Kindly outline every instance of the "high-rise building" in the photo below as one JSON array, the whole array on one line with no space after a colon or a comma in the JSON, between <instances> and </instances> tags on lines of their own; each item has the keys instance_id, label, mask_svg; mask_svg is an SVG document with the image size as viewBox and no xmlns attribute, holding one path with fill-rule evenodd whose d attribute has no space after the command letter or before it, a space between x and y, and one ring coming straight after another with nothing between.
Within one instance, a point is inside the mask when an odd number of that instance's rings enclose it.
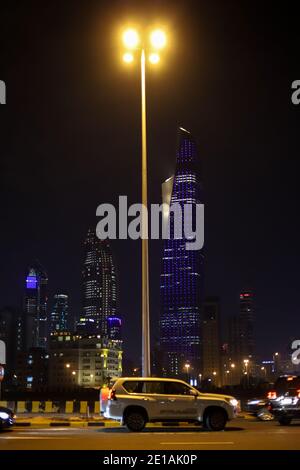
<instances>
[{"instance_id":1,"label":"high-rise building","mask_svg":"<svg viewBox=\"0 0 300 470\"><path fill-rule=\"evenodd\" d=\"M187 377L187 369L189 377L195 383L201 368L201 301L203 290L203 250L188 250L186 244L189 239L185 235L185 231L181 238L177 237L174 227L175 213L170 205L179 205L184 215L184 205L189 204L193 209L191 217L194 226L196 204L202 203L202 190L199 175L199 164L195 141L189 132L180 127L175 176L168 179L163 185L163 201L166 205L163 215L164 220L169 222L170 236L164 240L163 245L162 267L160 287L161 291L160 346L162 357L163 373L166 375Z\"/></svg>"},{"instance_id":2,"label":"high-rise building","mask_svg":"<svg viewBox=\"0 0 300 470\"><path fill-rule=\"evenodd\" d=\"M40 347L44 348L47 346L48 322L47 312L48 294L48 275L38 262L36 263L29 268L26 280L24 302L24 314L25 336L25 344L27 349L31 347Z\"/></svg>"},{"instance_id":3,"label":"high-rise building","mask_svg":"<svg viewBox=\"0 0 300 470\"><path fill-rule=\"evenodd\" d=\"M220 300L216 297L209 297L205 299L203 306L202 336L203 376L204 381L205 380L210 378L214 385L220 386L222 381L221 371L220 364L221 366L220 357L221 350L220 339Z\"/></svg>"},{"instance_id":4,"label":"high-rise building","mask_svg":"<svg viewBox=\"0 0 300 470\"><path fill-rule=\"evenodd\" d=\"M54 295L54 302L52 310L50 316L50 333L57 331L68 331L68 295L59 293Z\"/></svg>"},{"instance_id":5,"label":"high-rise building","mask_svg":"<svg viewBox=\"0 0 300 470\"><path fill-rule=\"evenodd\" d=\"M99 334L106 337L108 333L107 326L107 319L116 315L117 307L117 287L115 267L110 247L108 240L101 240L97 238L95 230L89 229L84 244L85 249L82 274L83 282L83 312L82 317L88 320L91 319L95 321L95 333Z\"/></svg>"},{"instance_id":6,"label":"high-rise building","mask_svg":"<svg viewBox=\"0 0 300 470\"><path fill-rule=\"evenodd\" d=\"M240 295L240 311L241 337L242 338L241 345L241 355L245 357L250 357L254 358L255 352L254 322L254 304L253 293L249 290L243 290Z\"/></svg>"},{"instance_id":7,"label":"high-rise building","mask_svg":"<svg viewBox=\"0 0 300 470\"><path fill-rule=\"evenodd\" d=\"M237 370L239 370L241 375L251 373L251 370L255 363L255 347L254 324L254 301L253 292L249 290L243 290L240 295L239 313L230 317L229 320L229 352L232 359L237 366Z\"/></svg>"},{"instance_id":8,"label":"high-rise building","mask_svg":"<svg viewBox=\"0 0 300 470\"><path fill-rule=\"evenodd\" d=\"M0 340L4 341L6 348L6 361L5 374L4 379L6 384L11 384L13 375L15 372L17 353L23 350L23 321L21 311L13 307L5 307L0 310Z\"/></svg>"}]
</instances>

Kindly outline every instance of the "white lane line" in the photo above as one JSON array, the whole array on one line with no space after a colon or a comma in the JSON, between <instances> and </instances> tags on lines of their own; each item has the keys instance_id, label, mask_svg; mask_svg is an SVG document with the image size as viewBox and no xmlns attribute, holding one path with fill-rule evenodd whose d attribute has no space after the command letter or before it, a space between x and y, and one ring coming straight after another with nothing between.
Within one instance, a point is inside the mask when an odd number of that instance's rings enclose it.
<instances>
[{"instance_id":1,"label":"white lane line","mask_svg":"<svg viewBox=\"0 0 300 470\"><path fill-rule=\"evenodd\" d=\"M232 445L235 443L231 441L225 441L215 442L209 441L207 442L162 442L159 444L164 445L224 445L222 444L228 445Z\"/></svg>"}]
</instances>

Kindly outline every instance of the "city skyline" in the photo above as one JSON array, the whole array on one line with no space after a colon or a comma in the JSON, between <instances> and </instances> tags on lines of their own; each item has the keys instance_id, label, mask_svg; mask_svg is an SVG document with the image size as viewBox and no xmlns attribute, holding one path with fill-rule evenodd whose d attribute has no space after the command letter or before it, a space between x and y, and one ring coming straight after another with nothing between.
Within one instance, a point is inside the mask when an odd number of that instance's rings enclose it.
<instances>
[{"instance_id":1,"label":"city skyline","mask_svg":"<svg viewBox=\"0 0 300 470\"><path fill-rule=\"evenodd\" d=\"M160 69L149 74L149 199L160 203L160 183L171 174L178 123L191 130L200 146L205 175L207 227L206 294L220 296L224 321L239 309L238 295L245 285L251 285L255 293L258 335L257 346L261 355L270 356L274 350L286 348L292 338L297 318L298 243L296 230L287 230L297 210L297 187L293 165L297 154L297 109L290 104L290 84L298 76L290 61L287 75L282 75L282 64L289 64L291 41L279 34L281 17L273 8L271 13L273 22L256 22L256 8L247 7L247 16L238 5L235 11L239 21L233 24L231 12L222 6L204 5L201 18L191 15L188 8L174 9L170 24L176 30L177 44L168 51L168 60ZM1 188L3 222L0 305L18 305L23 295L23 270L35 256L48 268L50 299L57 290L66 290L70 296L70 311L76 312L80 307L80 244L86 229L94 221L96 207L103 201L115 203L116 194L127 194L130 202L139 201L139 142L133 130L139 125L139 105L136 95L138 84L129 69L124 70L118 61L118 49L107 55L115 38L105 35L119 17L120 23L131 11L122 9L108 13L93 1L84 15L76 6L71 19L67 8L61 7L62 23L57 24L55 7L49 7L47 14L28 6L28 45L23 44L22 28L12 36L9 20L1 32L10 45L4 55L1 76L7 86L7 105L1 107L1 119L3 158L3 184ZM117 241L112 244L121 273L120 308L136 323L136 332L140 327L140 295L126 297L133 285L139 285L139 246L133 242ZM159 301L160 243L151 242L151 314L155 325L158 321ZM136 333L124 323L124 338L128 338L131 356L137 357L141 348ZM23 25L24 10L9 17L10 6L6 6L8 17ZM36 17L44 30L40 32L42 42L35 42ZM36 69L30 66L29 75L24 75L24 62L38 64ZM233 27L232 36L223 31L223 22ZM9 55L15 57L16 50L20 51L11 71ZM270 51L270 61L264 61L263 50ZM111 128L117 132L118 139L110 139ZM270 17L266 7L261 7L261 14ZM61 36L60 47L55 42L56 34ZM48 71L59 70L59 75L54 77ZM26 205L20 214L20 203L25 200ZM157 13L149 10L150 20ZM255 33L251 28L252 23L257 24ZM98 37L99 26L104 36Z\"/></svg>"},{"instance_id":2,"label":"city skyline","mask_svg":"<svg viewBox=\"0 0 300 470\"><path fill-rule=\"evenodd\" d=\"M34 467L45 457L48 465L114 465L135 468L145 464L168 465L228 465L269 465L274 452L285 460L299 455L300 385L299 292L300 253L298 221L300 185L299 180L300 67L298 46L300 38L298 4L289 2L216 0L174 2L170 0L100 0L78 1L30 0L0 3L0 437L1 463L19 462Z\"/></svg>"}]
</instances>

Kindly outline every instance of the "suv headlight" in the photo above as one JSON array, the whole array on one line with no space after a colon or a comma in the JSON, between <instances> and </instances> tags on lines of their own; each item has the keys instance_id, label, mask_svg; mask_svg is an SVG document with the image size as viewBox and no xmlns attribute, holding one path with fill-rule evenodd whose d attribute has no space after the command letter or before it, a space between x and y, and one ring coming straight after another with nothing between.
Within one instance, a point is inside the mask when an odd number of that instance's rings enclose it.
<instances>
[{"instance_id":1,"label":"suv headlight","mask_svg":"<svg viewBox=\"0 0 300 470\"><path fill-rule=\"evenodd\" d=\"M238 405L238 400L237 400L234 398L233 398L229 400L229 402L233 407L237 407Z\"/></svg>"},{"instance_id":2,"label":"suv headlight","mask_svg":"<svg viewBox=\"0 0 300 470\"><path fill-rule=\"evenodd\" d=\"M7 420L9 418L9 414L5 412L0 412L0 419Z\"/></svg>"}]
</instances>

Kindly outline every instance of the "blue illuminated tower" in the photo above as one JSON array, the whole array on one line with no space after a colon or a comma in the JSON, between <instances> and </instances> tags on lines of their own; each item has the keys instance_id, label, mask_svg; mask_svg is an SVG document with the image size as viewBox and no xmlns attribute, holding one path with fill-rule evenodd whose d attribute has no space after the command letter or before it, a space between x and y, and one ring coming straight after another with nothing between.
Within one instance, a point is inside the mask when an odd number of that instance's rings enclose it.
<instances>
[{"instance_id":1,"label":"blue illuminated tower","mask_svg":"<svg viewBox=\"0 0 300 470\"><path fill-rule=\"evenodd\" d=\"M48 322L47 312L48 294L48 277L43 267L37 262L29 268L26 280L24 302L24 313L25 335L25 345L27 349L31 347L41 347L46 348L47 344Z\"/></svg>"},{"instance_id":2,"label":"blue illuminated tower","mask_svg":"<svg viewBox=\"0 0 300 470\"><path fill-rule=\"evenodd\" d=\"M171 228L170 232L171 236L163 242L163 249L161 279L160 347L162 355L162 364L163 374L167 376L178 376L190 380L195 384L201 368L201 303L203 288L203 250L188 250L186 244L187 240L184 235L181 239L175 238L173 233L174 221L174 213L164 211L164 218L168 218ZM163 185L163 200L167 205L178 203L183 211L184 204L191 204L193 210L192 214L193 224L195 216L194 210L197 204L203 203L202 196L202 190L199 173L199 164L195 141L189 132L180 127L175 176L168 179Z\"/></svg>"}]
</instances>

